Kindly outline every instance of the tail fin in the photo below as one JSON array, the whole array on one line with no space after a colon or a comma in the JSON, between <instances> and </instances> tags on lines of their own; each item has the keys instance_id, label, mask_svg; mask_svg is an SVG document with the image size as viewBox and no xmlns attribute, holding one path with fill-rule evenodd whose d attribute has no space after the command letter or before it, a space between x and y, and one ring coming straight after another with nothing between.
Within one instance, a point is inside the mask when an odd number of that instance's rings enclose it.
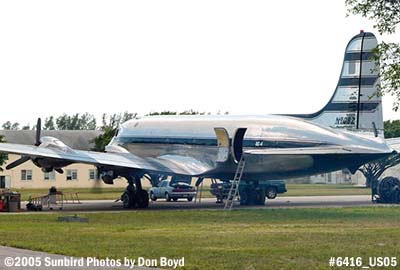
<instances>
[{"instance_id":1,"label":"tail fin","mask_svg":"<svg viewBox=\"0 0 400 270\"><path fill-rule=\"evenodd\" d=\"M375 68L375 60L372 59L372 51L377 45L377 40L373 33L361 31L358 35L354 36L349 42L346 49L340 78L334 93L332 97L325 107L313 114L293 115L292 116L303 118L327 126L371 133L377 132L377 135L383 137L383 127L382 104L381 97L375 95L379 81L378 72Z\"/></svg>"}]
</instances>

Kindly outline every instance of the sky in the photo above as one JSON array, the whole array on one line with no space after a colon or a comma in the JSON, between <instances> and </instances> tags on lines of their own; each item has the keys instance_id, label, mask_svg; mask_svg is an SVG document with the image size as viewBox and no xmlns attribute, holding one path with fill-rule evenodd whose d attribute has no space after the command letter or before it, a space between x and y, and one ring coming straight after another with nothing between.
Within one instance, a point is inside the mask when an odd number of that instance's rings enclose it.
<instances>
[{"instance_id":1,"label":"sky","mask_svg":"<svg viewBox=\"0 0 400 270\"><path fill-rule=\"evenodd\" d=\"M332 95L337 83L347 42L362 29L373 32L381 39L369 20L356 16L347 17L344 1L321 1L315 0L293 1L272 1L170 0L122 1L82 0L52 1L0 1L0 82L1 104L0 125L8 120L25 124L34 124L37 117L88 112L100 117L103 113L136 112L140 115L153 111L181 111L191 109L214 113L227 111L231 114L312 113L323 107ZM383 97L384 119L400 119L400 112L392 112L393 98Z\"/></svg>"}]
</instances>

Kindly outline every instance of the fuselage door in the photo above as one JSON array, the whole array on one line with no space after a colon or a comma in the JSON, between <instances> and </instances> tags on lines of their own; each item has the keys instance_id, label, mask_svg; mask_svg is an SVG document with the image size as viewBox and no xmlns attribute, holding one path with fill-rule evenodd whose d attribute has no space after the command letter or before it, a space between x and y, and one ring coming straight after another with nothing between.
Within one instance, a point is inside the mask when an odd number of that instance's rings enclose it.
<instances>
[{"instance_id":1,"label":"fuselage door","mask_svg":"<svg viewBox=\"0 0 400 270\"><path fill-rule=\"evenodd\" d=\"M232 145L232 153L234 162L237 163L239 162L242 156L243 152L243 142L244 136L246 132L247 128L238 128L235 133L233 138Z\"/></svg>"},{"instance_id":2,"label":"fuselage door","mask_svg":"<svg viewBox=\"0 0 400 270\"><path fill-rule=\"evenodd\" d=\"M214 128L215 133L217 138L218 154L217 158L217 162L225 162L227 161L229 157L229 153L230 145L229 135L226 129L225 128L217 127L218 128Z\"/></svg>"}]
</instances>

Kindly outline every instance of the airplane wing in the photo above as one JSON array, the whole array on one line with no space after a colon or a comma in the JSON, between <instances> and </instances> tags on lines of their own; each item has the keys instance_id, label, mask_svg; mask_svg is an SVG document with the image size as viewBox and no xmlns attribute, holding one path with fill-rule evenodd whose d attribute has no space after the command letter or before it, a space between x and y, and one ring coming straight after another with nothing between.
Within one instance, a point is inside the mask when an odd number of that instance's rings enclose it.
<instances>
[{"instance_id":1,"label":"airplane wing","mask_svg":"<svg viewBox=\"0 0 400 270\"><path fill-rule=\"evenodd\" d=\"M212 166L198 160L188 157L171 155L158 157L159 158L142 158L130 153L104 153L100 152L76 150L69 148L44 147L16 144L4 143L0 143L0 152L3 152L36 158L41 158L74 163L83 163L97 165L115 166L121 168L126 168L143 170L157 172L161 172L175 174L194 175L198 175L212 169Z\"/></svg>"}]
</instances>

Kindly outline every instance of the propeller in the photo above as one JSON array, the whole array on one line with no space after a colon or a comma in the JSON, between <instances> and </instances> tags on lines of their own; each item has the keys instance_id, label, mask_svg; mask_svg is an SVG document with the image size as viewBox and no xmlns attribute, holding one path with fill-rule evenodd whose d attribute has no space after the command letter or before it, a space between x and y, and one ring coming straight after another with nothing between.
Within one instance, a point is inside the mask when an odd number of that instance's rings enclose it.
<instances>
[{"instance_id":1,"label":"propeller","mask_svg":"<svg viewBox=\"0 0 400 270\"><path fill-rule=\"evenodd\" d=\"M34 145L37 146L39 146L41 143L41 139L40 141L41 135L41 118L38 118L36 128L36 140Z\"/></svg>"},{"instance_id":2,"label":"propeller","mask_svg":"<svg viewBox=\"0 0 400 270\"><path fill-rule=\"evenodd\" d=\"M30 160L30 157L28 156L22 156L22 157L7 165L6 168L8 170L18 166L24 163L29 160Z\"/></svg>"},{"instance_id":3,"label":"propeller","mask_svg":"<svg viewBox=\"0 0 400 270\"><path fill-rule=\"evenodd\" d=\"M6 168L8 170L18 166L30 160L31 158L28 156L22 156L22 157L7 165ZM36 135L35 146L39 146L41 143L40 137L41 135L41 118L38 118L36 128Z\"/></svg>"}]
</instances>

